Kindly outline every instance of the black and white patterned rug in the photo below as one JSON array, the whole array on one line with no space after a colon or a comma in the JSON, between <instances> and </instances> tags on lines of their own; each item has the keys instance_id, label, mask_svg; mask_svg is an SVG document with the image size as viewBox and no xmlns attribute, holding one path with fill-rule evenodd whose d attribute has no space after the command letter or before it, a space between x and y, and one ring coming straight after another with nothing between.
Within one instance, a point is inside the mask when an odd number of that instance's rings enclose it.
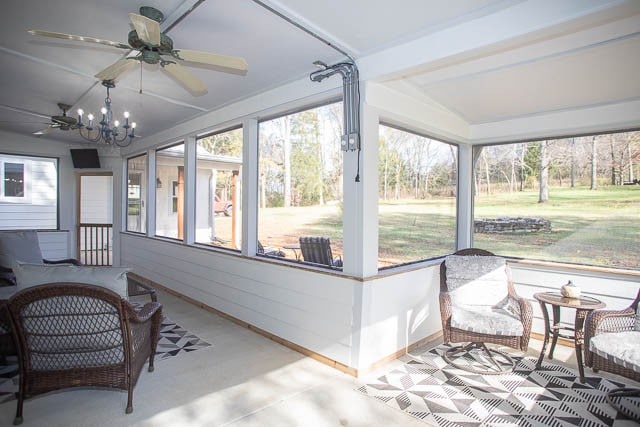
<instances>
[{"instance_id":1,"label":"black and white patterned rug","mask_svg":"<svg viewBox=\"0 0 640 427\"><path fill-rule=\"evenodd\" d=\"M155 357L156 362L176 356L182 353L190 352L211 346L211 344L201 339L197 336L183 328L165 316L161 324L160 335ZM7 357L6 363L0 362L0 403L14 399L15 394L18 390L18 380L19 382L17 359L15 356Z\"/></svg>"},{"instance_id":2,"label":"black and white patterned rug","mask_svg":"<svg viewBox=\"0 0 640 427\"><path fill-rule=\"evenodd\" d=\"M407 356L408 362L384 375L359 387L359 391L431 424L442 427L471 426L583 426L597 427L637 425L623 414L619 414L607 403L605 395L609 389L625 386L624 384L595 376L587 371L586 383L582 384L573 370L545 361L540 369L534 369L537 359L532 357L513 357L517 362L513 373L498 375L480 375L453 368L441 356L448 346L442 345L418 356ZM625 399L622 403L627 410L640 414L640 400Z\"/></svg>"}]
</instances>

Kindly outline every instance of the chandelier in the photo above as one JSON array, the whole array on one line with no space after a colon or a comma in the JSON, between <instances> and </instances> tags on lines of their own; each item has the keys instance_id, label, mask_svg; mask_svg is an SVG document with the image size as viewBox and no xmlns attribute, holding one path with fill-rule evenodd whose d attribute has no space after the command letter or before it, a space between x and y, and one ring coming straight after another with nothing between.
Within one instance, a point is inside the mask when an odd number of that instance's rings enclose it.
<instances>
[{"instance_id":1,"label":"chandelier","mask_svg":"<svg viewBox=\"0 0 640 427\"><path fill-rule=\"evenodd\" d=\"M116 86L113 80L105 80L101 82L107 91L107 95L104 102L104 106L101 109L102 119L98 122L94 128L94 121L95 117L90 112L87 116L88 124L83 123L84 110L78 108L78 120L76 126L80 135L86 140L90 142L102 142L110 145L114 144L120 147L124 147L129 146L135 136L134 132L136 127L136 122L129 123L129 112L125 111L124 115L125 123L120 130L120 122L116 120L112 122L113 116L111 108L111 100L108 91Z\"/></svg>"}]
</instances>

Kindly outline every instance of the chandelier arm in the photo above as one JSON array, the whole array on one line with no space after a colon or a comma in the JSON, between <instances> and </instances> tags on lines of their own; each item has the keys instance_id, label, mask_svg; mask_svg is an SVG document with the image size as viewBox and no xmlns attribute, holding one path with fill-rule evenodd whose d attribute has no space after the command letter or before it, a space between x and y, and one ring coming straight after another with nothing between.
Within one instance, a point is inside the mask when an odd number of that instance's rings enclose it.
<instances>
[{"instance_id":1,"label":"chandelier arm","mask_svg":"<svg viewBox=\"0 0 640 427\"><path fill-rule=\"evenodd\" d=\"M109 145L114 144L120 147L125 147L130 145L134 137L135 122L129 125L129 113L125 111L125 122L122 128L125 132L120 133L117 119L112 126L113 113L111 107L110 89L115 87L113 80L106 80L101 83L107 89L107 95L104 101L104 106L102 109L102 118L95 128L92 126L94 117L89 113L89 125L85 126L82 122L82 110L78 110L79 115L77 125L78 132L81 137L87 141L96 143L101 142ZM92 130L95 130L95 136L91 136ZM131 127L131 133L128 132Z\"/></svg>"},{"instance_id":2,"label":"chandelier arm","mask_svg":"<svg viewBox=\"0 0 640 427\"><path fill-rule=\"evenodd\" d=\"M101 138L101 132L98 128L96 131L96 135L95 137L91 137L91 131L84 127L80 127L79 129L78 127L79 134L82 138L90 142L99 142ZM86 136L82 131L84 128L86 131Z\"/></svg>"}]
</instances>

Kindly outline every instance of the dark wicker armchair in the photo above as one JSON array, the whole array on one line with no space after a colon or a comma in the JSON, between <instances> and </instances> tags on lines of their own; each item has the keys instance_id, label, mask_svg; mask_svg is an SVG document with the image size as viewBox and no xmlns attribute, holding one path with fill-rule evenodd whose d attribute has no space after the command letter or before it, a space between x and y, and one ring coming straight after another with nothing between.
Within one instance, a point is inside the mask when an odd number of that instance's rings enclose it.
<instances>
[{"instance_id":1,"label":"dark wicker armchair","mask_svg":"<svg viewBox=\"0 0 640 427\"><path fill-rule=\"evenodd\" d=\"M628 308L621 310L595 310L587 314L584 331L585 365L592 368L594 372L601 370L620 375L640 382L640 360L631 360L631 354L640 354L640 318L638 318L638 307L640 303L640 289L633 303ZM640 389L634 388L622 388L611 390L608 394L608 402L619 411L627 413L617 402L617 398L622 396L640 398ZM636 419L640 419L640 414L635 413Z\"/></svg>"},{"instance_id":2,"label":"dark wicker armchair","mask_svg":"<svg viewBox=\"0 0 640 427\"><path fill-rule=\"evenodd\" d=\"M24 399L55 390L81 386L92 386L122 389L128 392L126 413L132 412L133 389L145 362L149 361L149 372L154 370L154 357L158 340L162 314L161 304L151 301L137 311L124 299L115 293L98 286L68 283L52 283L26 289L14 295L8 302L14 336L18 346L20 380L15 424L21 424Z\"/></svg>"},{"instance_id":3,"label":"dark wicker armchair","mask_svg":"<svg viewBox=\"0 0 640 427\"><path fill-rule=\"evenodd\" d=\"M454 257L449 257L440 264L440 292L439 297L444 343L470 343L463 346L452 347L444 356L447 361L458 368L489 374L497 374L510 370L513 366L513 361L504 353L485 347L487 343L506 346L523 351L527 350L530 337L532 318L532 308L529 301L517 295L510 276L510 271L504 260L485 250L473 248L460 250L452 255L460 257L469 257L477 260L481 271L483 262L482 257L492 257L499 260L503 270L498 272L506 283L503 284L505 297L500 304L485 308L485 310L476 312L477 307L471 307L469 311L461 310L473 316L469 319L468 326L463 326L455 321L453 312L462 307L457 307L453 300L455 290L450 289L447 279L447 261ZM511 326L515 325L519 331L511 334L500 331L493 333L481 331L479 326L476 331L474 326L480 324L484 314L490 315L493 323L500 325L506 319ZM480 350L489 361L489 369L476 370L473 366L455 362L474 349ZM498 355L508 363L498 364L493 355ZM467 277L466 281L470 283L480 277ZM474 298L482 298L483 294L470 295ZM464 274L470 276L477 271L474 270Z\"/></svg>"},{"instance_id":4,"label":"dark wicker armchair","mask_svg":"<svg viewBox=\"0 0 640 427\"><path fill-rule=\"evenodd\" d=\"M302 236L299 240L300 247L304 261L307 262L324 265L336 268L342 268L343 264L340 257L333 258L330 239L326 237Z\"/></svg>"}]
</instances>

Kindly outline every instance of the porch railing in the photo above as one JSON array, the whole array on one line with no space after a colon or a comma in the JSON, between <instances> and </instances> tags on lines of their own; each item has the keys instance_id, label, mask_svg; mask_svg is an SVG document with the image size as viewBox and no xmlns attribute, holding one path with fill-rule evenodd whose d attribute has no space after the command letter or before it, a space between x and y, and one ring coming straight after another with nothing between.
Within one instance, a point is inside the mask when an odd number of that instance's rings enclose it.
<instances>
[{"instance_id":1,"label":"porch railing","mask_svg":"<svg viewBox=\"0 0 640 427\"><path fill-rule=\"evenodd\" d=\"M83 264L88 265L107 266L112 265L112 224L82 223L78 225L78 252L80 260Z\"/></svg>"}]
</instances>

